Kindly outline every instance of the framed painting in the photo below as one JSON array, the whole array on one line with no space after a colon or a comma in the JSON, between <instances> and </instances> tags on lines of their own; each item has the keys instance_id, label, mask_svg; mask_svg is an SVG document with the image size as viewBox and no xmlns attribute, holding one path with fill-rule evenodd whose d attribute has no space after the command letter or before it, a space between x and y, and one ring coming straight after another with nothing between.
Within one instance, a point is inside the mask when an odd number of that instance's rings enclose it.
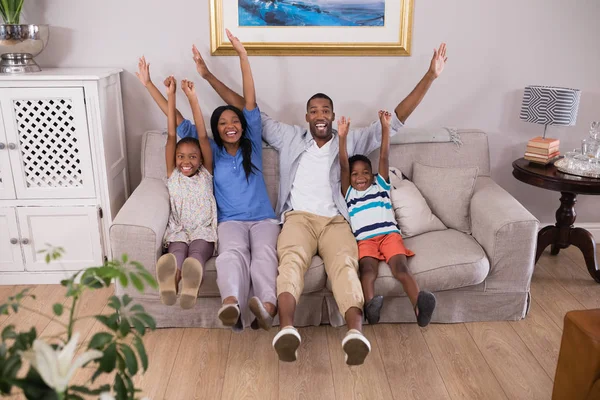
<instances>
[{"instance_id":1,"label":"framed painting","mask_svg":"<svg viewBox=\"0 0 600 400\"><path fill-rule=\"evenodd\" d=\"M309 56L327 55L350 56L406 56L410 54L414 0L210 0L210 14L211 54L216 55L236 55L225 34L225 28L230 29L242 42L250 55L286 55Z\"/></svg>"}]
</instances>

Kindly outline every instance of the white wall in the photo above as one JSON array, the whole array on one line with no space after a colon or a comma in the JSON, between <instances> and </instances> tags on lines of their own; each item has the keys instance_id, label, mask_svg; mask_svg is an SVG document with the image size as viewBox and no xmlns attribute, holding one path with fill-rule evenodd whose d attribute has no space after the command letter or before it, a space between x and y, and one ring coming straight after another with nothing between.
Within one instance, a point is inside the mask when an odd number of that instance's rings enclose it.
<instances>
[{"instance_id":1,"label":"white wall","mask_svg":"<svg viewBox=\"0 0 600 400\"><path fill-rule=\"evenodd\" d=\"M365 124L374 118L376 110L383 107L392 108L411 90L426 70L434 47L442 41L447 41L449 61L446 70L408 121L409 126L451 126L482 129L489 134L493 177L544 222L553 221L560 195L520 183L511 176L511 161L523 155L527 139L542 133L543 126L521 122L518 117L523 87L530 84L555 85L582 89L582 96L577 127L549 127L549 136L560 138L562 151L576 147L587 133L590 121L600 119L600 2L596 0L507 0L501 1L479 0L415 0L412 53L411 57L255 57L251 58L261 107L277 118L290 123L303 123L305 100L319 90L333 96L338 115L350 115L356 124ZM166 127L166 119L154 105L134 75L138 56L145 55L151 63L151 71L157 85L167 75L192 78L200 82L191 59L191 44L196 43L212 70L239 91L239 64L234 57L209 57L208 0L172 0L168 2L156 0L27 0L25 7L25 22L52 24L50 44L37 59L42 66L86 67L111 66L125 69L122 76L131 178L135 185L140 180L139 156L141 137L145 130ZM580 196L577 203L578 222L600 222L600 197ZM204 113L208 114L221 103L206 83L198 86ZM178 98L180 108L189 116L189 110L181 93Z\"/></svg>"}]
</instances>

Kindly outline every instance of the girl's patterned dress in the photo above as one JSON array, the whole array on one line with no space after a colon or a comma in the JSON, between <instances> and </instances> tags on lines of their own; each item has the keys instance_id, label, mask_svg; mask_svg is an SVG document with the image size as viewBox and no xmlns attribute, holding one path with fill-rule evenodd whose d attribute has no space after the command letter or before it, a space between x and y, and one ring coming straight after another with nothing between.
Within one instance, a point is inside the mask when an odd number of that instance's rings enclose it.
<instances>
[{"instance_id":1,"label":"girl's patterned dress","mask_svg":"<svg viewBox=\"0 0 600 400\"><path fill-rule=\"evenodd\" d=\"M215 199L213 193L213 177L202 165L196 174L190 177L185 176L176 167L167 181L167 186L170 198L170 212L168 224L164 238L165 246L172 242L183 242L189 245L193 241L199 239L216 243L217 239L217 211Z\"/></svg>"}]
</instances>

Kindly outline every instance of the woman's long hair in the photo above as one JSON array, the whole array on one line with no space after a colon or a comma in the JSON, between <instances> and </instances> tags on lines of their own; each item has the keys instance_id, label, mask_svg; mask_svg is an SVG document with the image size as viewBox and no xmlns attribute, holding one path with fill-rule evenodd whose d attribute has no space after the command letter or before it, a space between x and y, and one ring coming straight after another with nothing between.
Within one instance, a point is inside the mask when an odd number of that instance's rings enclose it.
<instances>
[{"instance_id":1,"label":"woman's long hair","mask_svg":"<svg viewBox=\"0 0 600 400\"><path fill-rule=\"evenodd\" d=\"M251 162L252 148L252 144L246 135L247 122L242 112L234 106L227 105L225 106L220 106L213 111L210 121L211 129L213 133L213 138L218 147L222 149L224 145L218 129L218 123L221 116L224 111L229 110L233 111L238 117L241 123L242 129L242 134L240 140L240 147L242 151L242 163L246 176L247 181L251 173L252 174L259 169Z\"/></svg>"}]
</instances>

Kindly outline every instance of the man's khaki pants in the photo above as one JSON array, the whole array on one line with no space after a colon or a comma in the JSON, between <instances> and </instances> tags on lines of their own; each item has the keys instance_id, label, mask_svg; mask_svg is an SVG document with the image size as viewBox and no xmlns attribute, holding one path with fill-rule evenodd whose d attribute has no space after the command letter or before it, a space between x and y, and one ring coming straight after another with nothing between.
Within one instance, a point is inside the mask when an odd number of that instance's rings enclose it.
<instances>
[{"instance_id":1,"label":"man's khaki pants","mask_svg":"<svg viewBox=\"0 0 600 400\"><path fill-rule=\"evenodd\" d=\"M331 281L334 297L343 316L349 308L356 307L362 310L364 300L361 285L358 276L358 253L356 241L346 220L340 215L330 218L299 211L291 211L286 214L282 230L279 236L277 246L279 262L277 285L277 295L288 292L292 294L298 303L304 287L304 276L310 266L313 256L318 253L323 260L326 272Z\"/></svg>"}]
</instances>

